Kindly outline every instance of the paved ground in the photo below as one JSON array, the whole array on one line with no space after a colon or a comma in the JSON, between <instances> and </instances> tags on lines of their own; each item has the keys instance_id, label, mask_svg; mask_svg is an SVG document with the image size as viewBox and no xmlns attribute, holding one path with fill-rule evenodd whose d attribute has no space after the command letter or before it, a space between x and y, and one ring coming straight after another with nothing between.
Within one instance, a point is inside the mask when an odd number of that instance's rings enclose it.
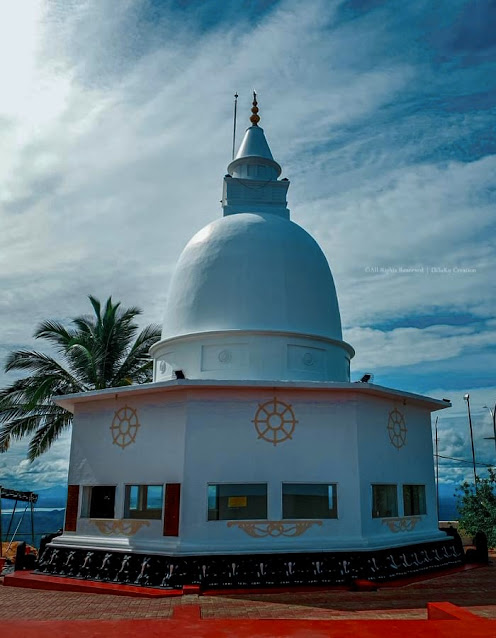
<instances>
[{"instance_id":1,"label":"paved ground","mask_svg":"<svg viewBox=\"0 0 496 638\"><path fill-rule=\"evenodd\" d=\"M191 606L192 615L178 615L181 607L176 608L172 619L96 620L49 621L2 621L2 638L75 638L135 638L141 636L152 638L250 638L319 638L394 638L484 638L494 637L496 621L478 618L455 607L455 615L451 613L443 619L415 620L314 620L288 619L284 620L244 619L200 619L199 610Z\"/></svg>"},{"instance_id":2,"label":"paved ground","mask_svg":"<svg viewBox=\"0 0 496 638\"><path fill-rule=\"evenodd\" d=\"M496 560L489 566L427 580L399 588L387 588L374 592L351 592L338 590L304 593L227 595L217 596L186 596L175 598L152 599L120 597L109 595L43 591L0 586L0 619L22 620L113 619L149 619L170 618L174 607L180 606L199 605L203 619L239 618L244 619L400 619L419 620L427 618L426 607L428 602L446 601L465 608L482 617L496 619Z\"/></svg>"}]
</instances>

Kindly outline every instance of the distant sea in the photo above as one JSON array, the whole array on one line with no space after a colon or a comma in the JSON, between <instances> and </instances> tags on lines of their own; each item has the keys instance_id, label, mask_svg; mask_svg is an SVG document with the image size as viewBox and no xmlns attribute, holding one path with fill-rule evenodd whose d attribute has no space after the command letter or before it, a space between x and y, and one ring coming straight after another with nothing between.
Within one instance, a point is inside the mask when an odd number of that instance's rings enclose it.
<instances>
[{"instance_id":1,"label":"distant sea","mask_svg":"<svg viewBox=\"0 0 496 638\"><path fill-rule=\"evenodd\" d=\"M440 498L439 509L439 520L444 521L454 521L458 520L459 516L456 507L456 502L452 499L449 500Z\"/></svg>"},{"instance_id":2,"label":"distant sea","mask_svg":"<svg viewBox=\"0 0 496 638\"><path fill-rule=\"evenodd\" d=\"M457 486L450 484L439 484L439 520L444 521L455 521L459 519L459 515L456 506L455 490Z\"/></svg>"},{"instance_id":3,"label":"distant sea","mask_svg":"<svg viewBox=\"0 0 496 638\"><path fill-rule=\"evenodd\" d=\"M29 544L32 545L31 524L31 520L29 508L23 515L24 508L19 507L12 519L11 512L2 511L2 540L9 543L16 528L17 532L14 541L25 541ZM36 508L33 515L35 536L34 547L39 547L40 540L42 536L48 533L54 533L63 526L65 509ZM17 529L18 525L22 518L22 521ZM10 522L10 532L8 530Z\"/></svg>"},{"instance_id":4,"label":"distant sea","mask_svg":"<svg viewBox=\"0 0 496 638\"><path fill-rule=\"evenodd\" d=\"M48 507L44 507L40 508L34 507L34 512L52 511L57 510L65 510L65 508L63 507L56 508ZM2 514L12 514L14 510L12 509L8 509L2 508ZM19 513L19 509L24 510L24 506L23 508L19 508L15 511ZM27 511L29 512L29 507Z\"/></svg>"}]
</instances>

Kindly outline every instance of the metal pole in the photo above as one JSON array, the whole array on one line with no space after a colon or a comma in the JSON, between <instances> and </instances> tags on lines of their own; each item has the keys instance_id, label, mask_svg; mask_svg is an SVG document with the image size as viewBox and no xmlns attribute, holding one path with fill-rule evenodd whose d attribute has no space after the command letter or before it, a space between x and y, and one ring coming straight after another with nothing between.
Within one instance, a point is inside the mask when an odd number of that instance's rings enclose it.
<instances>
[{"instance_id":1,"label":"metal pole","mask_svg":"<svg viewBox=\"0 0 496 638\"><path fill-rule=\"evenodd\" d=\"M474 446L473 431L471 418L470 403L470 398L469 394L465 394L464 398L467 402L468 416L470 432L471 441L472 455L473 464L474 482L475 490L477 493L477 481L476 468L475 451Z\"/></svg>"},{"instance_id":2,"label":"metal pole","mask_svg":"<svg viewBox=\"0 0 496 638\"><path fill-rule=\"evenodd\" d=\"M13 509L9 523L7 532L6 536L6 540L7 539L10 533L11 526L13 521L18 501L16 498Z\"/></svg>"},{"instance_id":3,"label":"metal pole","mask_svg":"<svg viewBox=\"0 0 496 638\"><path fill-rule=\"evenodd\" d=\"M2 488L0 485L0 557L4 556L3 555L3 544L2 523Z\"/></svg>"},{"instance_id":4,"label":"metal pole","mask_svg":"<svg viewBox=\"0 0 496 638\"><path fill-rule=\"evenodd\" d=\"M483 437L487 440L494 440L495 446L495 450L496 448L496 402L493 409L487 406L488 405L482 406L487 409L488 409L491 415L493 423L493 437Z\"/></svg>"},{"instance_id":5,"label":"metal pole","mask_svg":"<svg viewBox=\"0 0 496 638\"><path fill-rule=\"evenodd\" d=\"M35 538L34 519L34 505L32 501L30 501L31 522L31 530L32 542L32 546L35 547Z\"/></svg>"},{"instance_id":6,"label":"metal pole","mask_svg":"<svg viewBox=\"0 0 496 638\"><path fill-rule=\"evenodd\" d=\"M496 449L496 402L492 411L493 428L493 432L495 444L495 451Z\"/></svg>"},{"instance_id":7,"label":"metal pole","mask_svg":"<svg viewBox=\"0 0 496 638\"><path fill-rule=\"evenodd\" d=\"M234 159L235 153L236 128L237 118L237 101L238 97L239 97L237 93L235 93L234 98L235 98L234 105L234 111L233 134L232 155L232 159Z\"/></svg>"},{"instance_id":8,"label":"metal pole","mask_svg":"<svg viewBox=\"0 0 496 638\"><path fill-rule=\"evenodd\" d=\"M435 439L436 461L436 493L437 507L437 511L438 523L440 518L439 495L439 466L438 443L438 417L436 417L435 426Z\"/></svg>"},{"instance_id":9,"label":"metal pole","mask_svg":"<svg viewBox=\"0 0 496 638\"><path fill-rule=\"evenodd\" d=\"M9 551L11 546L14 541L15 536L16 536L19 529L23 520L25 514L30 503L26 503L26 506L21 516L14 532L9 543L8 547L6 551L6 555Z\"/></svg>"}]
</instances>

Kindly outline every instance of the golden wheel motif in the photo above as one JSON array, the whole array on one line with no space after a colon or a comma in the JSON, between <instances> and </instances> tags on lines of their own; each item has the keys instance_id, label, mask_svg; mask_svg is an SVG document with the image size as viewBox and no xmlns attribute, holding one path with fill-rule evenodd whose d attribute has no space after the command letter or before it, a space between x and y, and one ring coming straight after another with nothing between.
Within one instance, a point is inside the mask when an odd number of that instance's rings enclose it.
<instances>
[{"instance_id":1,"label":"golden wheel motif","mask_svg":"<svg viewBox=\"0 0 496 638\"><path fill-rule=\"evenodd\" d=\"M295 418L291 405L278 400L275 398L259 405L253 421L259 438L271 443L275 446L288 439L292 439L292 435L296 425L298 422Z\"/></svg>"},{"instance_id":2,"label":"golden wheel motif","mask_svg":"<svg viewBox=\"0 0 496 638\"><path fill-rule=\"evenodd\" d=\"M140 423L139 423L136 410L126 405L116 411L110 428L112 435L113 443L119 446L123 449L132 443L134 443Z\"/></svg>"},{"instance_id":3,"label":"golden wheel motif","mask_svg":"<svg viewBox=\"0 0 496 638\"><path fill-rule=\"evenodd\" d=\"M388 425L387 427L391 444L398 449L406 445L407 428L405 424L404 415L396 408L389 413Z\"/></svg>"}]
</instances>

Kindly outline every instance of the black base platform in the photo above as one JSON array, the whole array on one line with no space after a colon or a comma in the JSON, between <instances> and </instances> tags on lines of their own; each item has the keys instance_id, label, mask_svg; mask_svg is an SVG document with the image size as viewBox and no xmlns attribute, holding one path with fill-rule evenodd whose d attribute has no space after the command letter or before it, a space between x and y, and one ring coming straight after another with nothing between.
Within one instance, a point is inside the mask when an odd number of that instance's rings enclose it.
<instances>
[{"instance_id":1,"label":"black base platform","mask_svg":"<svg viewBox=\"0 0 496 638\"><path fill-rule=\"evenodd\" d=\"M464 559L463 548L456 540L449 538L442 541L398 547L384 550L353 552L327 552L305 553L195 556L170 557L157 555L81 549L47 545L38 563L36 573L99 581L155 587L179 588L185 585L199 585L203 588L256 588L296 586L326 586L350 584L357 579L367 579L378 583L412 576L462 564Z\"/></svg>"}]
</instances>

